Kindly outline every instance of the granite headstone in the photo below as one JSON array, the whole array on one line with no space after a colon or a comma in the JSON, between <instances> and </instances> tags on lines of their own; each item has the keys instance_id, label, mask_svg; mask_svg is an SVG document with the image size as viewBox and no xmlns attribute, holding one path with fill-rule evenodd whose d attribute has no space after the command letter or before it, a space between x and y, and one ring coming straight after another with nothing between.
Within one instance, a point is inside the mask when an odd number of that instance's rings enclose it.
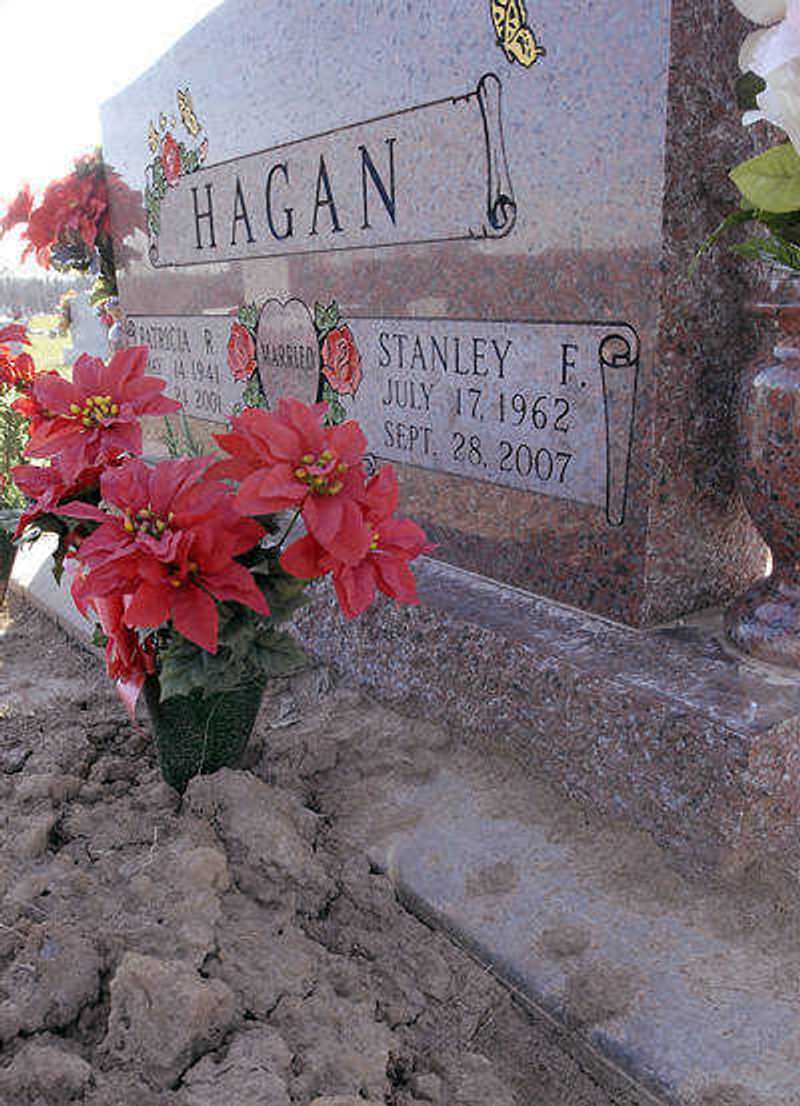
<instances>
[{"instance_id":1,"label":"granite headstone","mask_svg":"<svg viewBox=\"0 0 800 1106\"><path fill-rule=\"evenodd\" d=\"M359 417L375 459L394 462L401 476L404 509L427 527L444 561L633 625L653 624L739 592L764 569L764 552L733 491L729 418L735 372L746 349L737 276L712 260L693 281L686 275L694 250L728 203L724 168L744 152L730 90L743 23L732 7L689 0L629 0L588 5L578 0L487 0L457 7L339 0L263 5L227 0L137 81L103 107L104 157L143 204L141 227L133 230L112 210L128 343L150 345L152 365L202 429L213 431L245 403L272 406L281 393L329 401L332 418ZM148 441L157 453L161 428L153 426Z\"/></svg>"}]
</instances>

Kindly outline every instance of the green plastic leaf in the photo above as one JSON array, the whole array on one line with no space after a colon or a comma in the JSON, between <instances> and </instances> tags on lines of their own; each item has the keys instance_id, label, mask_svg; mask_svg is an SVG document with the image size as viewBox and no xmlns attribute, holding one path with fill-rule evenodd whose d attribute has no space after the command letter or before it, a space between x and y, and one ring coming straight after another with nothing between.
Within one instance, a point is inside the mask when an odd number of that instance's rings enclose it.
<instances>
[{"instance_id":1,"label":"green plastic leaf","mask_svg":"<svg viewBox=\"0 0 800 1106\"><path fill-rule=\"evenodd\" d=\"M785 213L800 210L800 158L791 145L786 143L774 147L762 154L738 165L730 172L730 178L745 198L755 207L767 212Z\"/></svg>"},{"instance_id":2,"label":"green plastic leaf","mask_svg":"<svg viewBox=\"0 0 800 1106\"><path fill-rule=\"evenodd\" d=\"M700 260L714 246L721 236L735 227L751 221L756 218L756 213L751 207L746 209L740 208L728 215L704 241L697 251L689 269L689 277L693 276Z\"/></svg>"},{"instance_id":3,"label":"green plastic leaf","mask_svg":"<svg viewBox=\"0 0 800 1106\"><path fill-rule=\"evenodd\" d=\"M323 339L330 331L336 327L340 319L339 306L334 300L330 305L326 307L319 302L315 303L314 312L314 324L320 338Z\"/></svg>"},{"instance_id":4,"label":"green plastic leaf","mask_svg":"<svg viewBox=\"0 0 800 1106\"><path fill-rule=\"evenodd\" d=\"M735 85L735 91L738 109L742 111L754 110L758 108L757 96L766 89L766 83L764 79L751 71L747 71L738 78Z\"/></svg>"},{"instance_id":5,"label":"green plastic leaf","mask_svg":"<svg viewBox=\"0 0 800 1106\"><path fill-rule=\"evenodd\" d=\"M249 303L240 306L237 313L238 321L250 331L252 336L255 338L260 310L258 304L254 303Z\"/></svg>"},{"instance_id":6,"label":"green plastic leaf","mask_svg":"<svg viewBox=\"0 0 800 1106\"><path fill-rule=\"evenodd\" d=\"M116 294L116 290L108 277L101 275L96 278L90 294L90 305L95 306Z\"/></svg>"},{"instance_id":7,"label":"green plastic leaf","mask_svg":"<svg viewBox=\"0 0 800 1106\"><path fill-rule=\"evenodd\" d=\"M254 372L248 381L243 392L243 402L246 407L256 407L269 410L269 404L267 399L263 392L258 374Z\"/></svg>"},{"instance_id":8,"label":"green plastic leaf","mask_svg":"<svg viewBox=\"0 0 800 1106\"><path fill-rule=\"evenodd\" d=\"M178 696L188 696L197 691L204 696L231 690L299 670L307 663L305 656L290 634L274 629L275 617L265 618L235 603L221 603L218 608L220 621L218 652L213 656L169 629L163 635L164 643L159 650L161 701ZM281 609L282 613L291 605L285 601Z\"/></svg>"},{"instance_id":9,"label":"green plastic leaf","mask_svg":"<svg viewBox=\"0 0 800 1106\"><path fill-rule=\"evenodd\" d=\"M752 237L732 247L733 252L752 260L764 261L784 266L800 272L800 247L769 234L769 236Z\"/></svg>"},{"instance_id":10,"label":"green plastic leaf","mask_svg":"<svg viewBox=\"0 0 800 1106\"><path fill-rule=\"evenodd\" d=\"M348 416L347 411L340 401L336 393L326 381L323 386L322 397L329 405L325 420L326 425L330 426L337 425L346 420Z\"/></svg>"}]
</instances>

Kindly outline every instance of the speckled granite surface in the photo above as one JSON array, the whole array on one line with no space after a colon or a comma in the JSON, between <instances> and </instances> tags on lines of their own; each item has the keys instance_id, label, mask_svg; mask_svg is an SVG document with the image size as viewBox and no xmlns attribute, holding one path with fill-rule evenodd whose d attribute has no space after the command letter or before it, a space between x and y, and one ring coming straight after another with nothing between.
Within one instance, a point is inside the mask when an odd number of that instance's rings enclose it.
<instances>
[{"instance_id":1,"label":"speckled granite surface","mask_svg":"<svg viewBox=\"0 0 800 1106\"><path fill-rule=\"evenodd\" d=\"M355 0L261 7L242 0L227 0L148 72L104 107L104 149L130 187L141 192L153 153L147 145L148 122L168 127L177 89L189 88L207 143L207 167L265 151L264 175L280 146L329 132L332 152L345 127L462 95L492 72L502 87L501 119L516 219L505 237L412 244L425 227L416 198L403 195L403 139L398 141L398 236L405 216L414 224L406 244L360 249L342 248L339 239L358 230L351 219L340 235L330 225L307 246L317 252L272 256L154 268L140 230L126 240L119 277L122 304L128 315L228 315L243 304L298 297L308 305L337 300L343 317L626 323L640 336L641 357L625 524L611 527L599 506L477 481L433 469L401 464L405 509L424 523L439 544L440 559L636 626L652 624L740 593L765 570L765 549L747 520L733 486L731 402L736 380L754 340L741 306L747 292L745 272L720 248L690 280L688 270L695 248L736 200L725 170L754 150L755 132L742 129L732 98L738 43L749 27L729 2L710 5L693 0L632 0L623 7L572 0L540 0L527 14L548 54L529 69L509 60L496 41L489 1L447 13ZM282 199L307 234L314 182L293 180ZM415 173L435 164L446 134L411 152ZM361 197L361 181L335 182L343 212ZM275 253L264 223L262 189L252 235ZM240 64L243 41L254 43L259 65ZM464 180L452 181L452 196L463 200ZM345 70L331 58L359 58ZM596 442L597 466L605 466L602 442ZM171 201L191 182L170 186ZM180 132L190 147L200 140Z\"/></svg>"},{"instance_id":2,"label":"speckled granite surface","mask_svg":"<svg viewBox=\"0 0 800 1106\"><path fill-rule=\"evenodd\" d=\"M800 679L784 671L753 664L725 650L719 615L649 631L634 631L428 560L419 572L423 607L400 609L382 601L360 619L345 625L328 592L321 590L313 606L300 617L300 632L312 653L379 697L419 716L442 719L464 737L483 736L521 756L527 772L539 775L598 810L622 815L699 869L746 863L749 856L790 854L800 843L798 812L800 783Z\"/></svg>"}]
</instances>

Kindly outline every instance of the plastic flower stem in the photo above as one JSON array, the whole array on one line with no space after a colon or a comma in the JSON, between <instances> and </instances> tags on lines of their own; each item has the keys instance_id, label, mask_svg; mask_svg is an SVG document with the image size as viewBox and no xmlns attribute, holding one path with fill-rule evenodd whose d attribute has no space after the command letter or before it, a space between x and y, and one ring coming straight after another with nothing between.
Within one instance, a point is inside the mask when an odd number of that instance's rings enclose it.
<instances>
[{"instance_id":1,"label":"plastic flower stem","mask_svg":"<svg viewBox=\"0 0 800 1106\"><path fill-rule=\"evenodd\" d=\"M278 544L278 548L282 547L288 536L294 527L301 513L301 508L297 508L287 528L277 544Z\"/></svg>"}]
</instances>

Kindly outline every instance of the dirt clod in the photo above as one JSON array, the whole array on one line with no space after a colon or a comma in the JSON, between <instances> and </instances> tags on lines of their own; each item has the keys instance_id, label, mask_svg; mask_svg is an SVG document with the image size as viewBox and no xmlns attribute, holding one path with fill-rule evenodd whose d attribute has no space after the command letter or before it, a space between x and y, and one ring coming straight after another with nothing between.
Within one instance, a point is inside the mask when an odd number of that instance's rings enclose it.
<instances>
[{"instance_id":1,"label":"dirt clod","mask_svg":"<svg viewBox=\"0 0 800 1106\"><path fill-rule=\"evenodd\" d=\"M0 808L0 1078L0 1106L404 1106L612 1106L612 1099L560 1049L548 1030L521 1010L497 981L440 933L431 930L399 905L392 882L345 833L385 780L420 779L432 774L452 739L425 720L415 724L346 690L333 689L325 672L275 684L266 698L248 759L254 770L222 772L193 782L183 799L161 782L152 746L128 720L95 657L83 652L37 612L12 598L10 612L0 610ZM514 886L512 870L477 873L476 893Z\"/></svg>"},{"instance_id":2,"label":"dirt clod","mask_svg":"<svg viewBox=\"0 0 800 1106\"><path fill-rule=\"evenodd\" d=\"M0 1093L20 1106L44 1102L57 1106L72 1102L81 1096L93 1079L91 1066L77 1054L57 1045L29 1042L20 1049L10 1066L0 1073Z\"/></svg>"},{"instance_id":3,"label":"dirt clod","mask_svg":"<svg viewBox=\"0 0 800 1106\"><path fill-rule=\"evenodd\" d=\"M127 952L111 983L111 1006L108 1031L103 1050L113 1064L132 1066L139 1069L148 1082L155 1086L172 1087L192 1062L221 1043L224 1035L231 1025L236 1004L234 995L222 981L205 981L188 965L178 962L169 963Z\"/></svg>"}]
</instances>

